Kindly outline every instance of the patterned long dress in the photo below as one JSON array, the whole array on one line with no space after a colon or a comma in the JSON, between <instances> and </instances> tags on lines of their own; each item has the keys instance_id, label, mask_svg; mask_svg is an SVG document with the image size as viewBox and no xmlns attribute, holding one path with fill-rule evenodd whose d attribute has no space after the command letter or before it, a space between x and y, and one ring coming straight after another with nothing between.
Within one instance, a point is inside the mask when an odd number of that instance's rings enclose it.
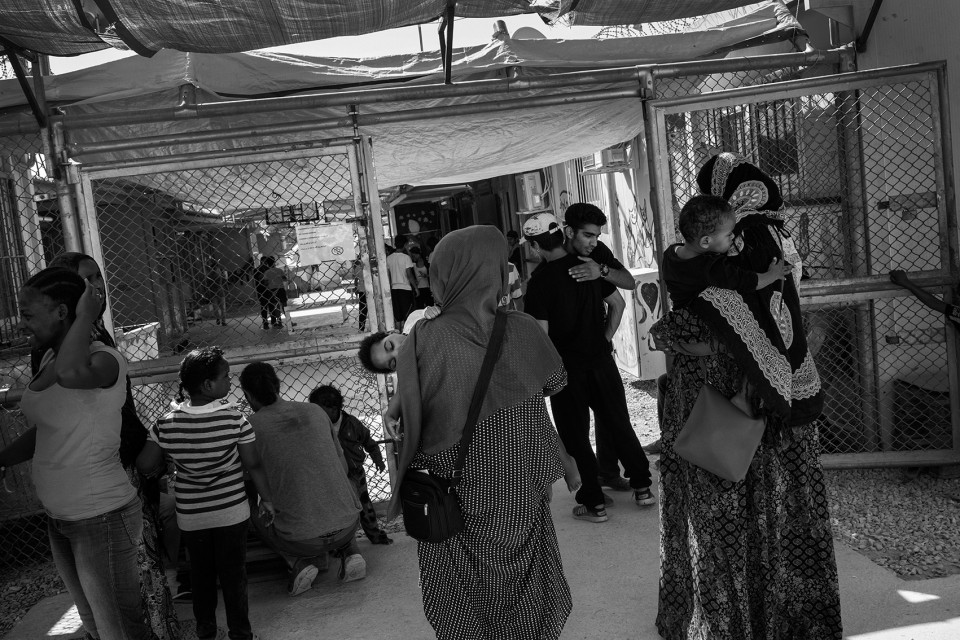
<instances>
[{"instance_id":1,"label":"patterned long dress","mask_svg":"<svg viewBox=\"0 0 960 640\"><path fill-rule=\"evenodd\" d=\"M564 474L558 455L558 438L547 413L543 397L539 394L517 405L501 410L477 424L466 460L463 478L457 489L464 515L465 531L442 543L418 543L420 578L425 614L440 640L534 640L558 638L573 605L564 573L549 505L548 488ZM417 452L412 465L449 478L459 450L459 444L432 456ZM567 377L562 367L548 380L547 389L554 390L564 387Z\"/></svg>"},{"instance_id":2,"label":"patterned long dress","mask_svg":"<svg viewBox=\"0 0 960 640\"><path fill-rule=\"evenodd\" d=\"M826 492L819 456L818 432L815 423L785 430L769 424L746 478L738 483L726 481L677 457L672 446L697 397L705 378L730 398L742 382L742 373L732 359L723 353L700 358L676 354L665 397L660 473L661 570L657 629L665 640L841 640L842 634L838 581ZM670 313L654 330L665 343L710 342L714 339L708 328L694 316L681 310Z\"/></svg>"},{"instance_id":3,"label":"patterned long dress","mask_svg":"<svg viewBox=\"0 0 960 640\"><path fill-rule=\"evenodd\" d=\"M160 547L160 521L158 509L140 493L143 506L143 533L138 545L137 558L141 581L140 590L147 620L152 628L157 640L180 640L184 634L178 619L164 571ZM140 491L140 479L136 472L128 469L128 474L133 485Z\"/></svg>"}]
</instances>

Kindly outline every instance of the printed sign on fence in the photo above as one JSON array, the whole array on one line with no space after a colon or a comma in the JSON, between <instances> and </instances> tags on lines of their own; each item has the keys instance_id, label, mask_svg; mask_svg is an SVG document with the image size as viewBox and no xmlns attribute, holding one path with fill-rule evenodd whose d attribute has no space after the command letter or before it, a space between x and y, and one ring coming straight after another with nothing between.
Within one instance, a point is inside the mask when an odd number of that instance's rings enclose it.
<instances>
[{"instance_id":1,"label":"printed sign on fence","mask_svg":"<svg viewBox=\"0 0 960 640\"><path fill-rule=\"evenodd\" d=\"M356 259L356 252L353 225L348 223L332 225L296 225L299 259L299 266L313 265L328 261L346 262Z\"/></svg>"}]
</instances>

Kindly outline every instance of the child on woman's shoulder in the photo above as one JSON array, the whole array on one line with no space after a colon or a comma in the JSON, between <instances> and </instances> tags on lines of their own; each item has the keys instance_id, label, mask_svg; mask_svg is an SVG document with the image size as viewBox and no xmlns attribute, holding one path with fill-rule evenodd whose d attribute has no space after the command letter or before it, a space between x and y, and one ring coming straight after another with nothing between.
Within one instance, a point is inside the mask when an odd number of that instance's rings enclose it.
<instances>
[{"instance_id":1,"label":"child on woman's shoulder","mask_svg":"<svg viewBox=\"0 0 960 640\"><path fill-rule=\"evenodd\" d=\"M250 512L243 480L244 468L249 472L261 498L261 510L272 514L274 510L265 475L256 449L254 432L245 417L232 405L220 404L230 391L229 365L219 348L208 347L190 352L181 363L179 404L158 420L150 432L150 437L137 461L138 469L149 476L164 467L164 455L172 459L177 471L175 490L177 522L183 534L190 557L193 601L197 638L216 638L217 579L223 592L230 638L255 638L249 622L245 566L247 530ZM185 402L184 391L190 397Z\"/></svg>"},{"instance_id":2,"label":"child on woman's shoulder","mask_svg":"<svg viewBox=\"0 0 960 640\"><path fill-rule=\"evenodd\" d=\"M790 264L776 258L772 260L768 272L758 273L737 267L726 255L733 243L736 218L727 201L717 196L702 195L691 198L682 208L679 218L679 228L685 242L670 246L665 252L662 263L663 277L674 306L680 308L685 306L710 286L744 292L763 289L789 275L792 269Z\"/></svg>"}]
</instances>

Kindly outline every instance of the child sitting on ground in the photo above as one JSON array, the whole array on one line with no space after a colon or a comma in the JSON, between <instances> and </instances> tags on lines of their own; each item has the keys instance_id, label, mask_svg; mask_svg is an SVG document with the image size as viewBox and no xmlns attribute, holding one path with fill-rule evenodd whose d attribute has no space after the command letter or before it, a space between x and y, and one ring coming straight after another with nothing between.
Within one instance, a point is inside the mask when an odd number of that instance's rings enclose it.
<instances>
[{"instance_id":1,"label":"child sitting on ground","mask_svg":"<svg viewBox=\"0 0 960 640\"><path fill-rule=\"evenodd\" d=\"M313 390L309 396L309 402L320 406L327 414L337 434L348 468L347 475L357 491L361 506L360 524L372 544L392 544L393 540L379 526L376 513L370 499L364 469L365 456L368 452L379 473L386 469L378 444L373 439L368 428L355 417L343 411L343 398L339 390L330 385L322 385Z\"/></svg>"},{"instance_id":2,"label":"child sitting on ground","mask_svg":"<svg viewBox=\"0 0 960 640\"><path fill-rule=\"evenodd\" d=\"M184 538L191 562L191 581L197 637L202 640L217 637L217 582L222 588L230 639L254 639L249 619L245 563L247 534L250 512L244 485L243 469L249 472L261 498L261 510L272 515L275 511L255 443L254 432L245 417L234 406L219 403L230 391L229 365L219 348L208 347L190 352L181 362L179 401L170 412L160 418L150 431L150 437L136 461L140 472L149 476L165 470L164 455L172 459L176 468L175 494L177 522ZM184 390L190 399L184 403Z\"/></svg>"},{"instance_id":3,"label":"child sitting on ground","mask_svg":"<svg viewBox=\"0 0 960 640\"><path fill-rule=\"evenodd\" d=\"M423 309L423 314L418 316L419 311L411 313L404 325L404 332L378 332L365 337L359 347L358 356L363 367L371 373L389 374L396 371L397 364L396 357L407 336L417 322L436 318L440 313L440 308L435 306ZM560 459L564 469L564 477L568 490L574 492L581 487L581 478L575 461L567 452L561 441L559 445ZM394 394L390 399L385 416L385 430L387 437L395 440L399 439L399 423L401 411L399 394Z\"/></svg>"},{"instance_id":4,"label":"child sitting on ground","mask_svg":"<svg viewBox=\"0 0 960 640\"><path fill-rule=\"evenodd\" d=\"M774 257L766 273L758 273L737 267L726 255L733 244L736 218L727 201L717 196L701 195L692 198L685 204L680 213L678 225L685 243L672 245L665 251L662 263L663 276L670 297L675 307L682 308L709 287L742 291L761 290L789 275L793 269L790 264Z\"/></svg>"}]
</instances>

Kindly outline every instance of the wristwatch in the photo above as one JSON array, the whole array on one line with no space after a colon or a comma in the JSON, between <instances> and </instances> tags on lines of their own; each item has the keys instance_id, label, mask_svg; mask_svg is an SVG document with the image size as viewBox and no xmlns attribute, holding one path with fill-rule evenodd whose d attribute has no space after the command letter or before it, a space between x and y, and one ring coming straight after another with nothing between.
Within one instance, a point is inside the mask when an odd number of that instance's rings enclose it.
<instances>
[{"instance_id":1,"label":"wristwatch","mask_svg":"<svg viewBox=\"0 0 960 640\"><path fill-rule=\"evenodd\" d=\"M605 278L609 274L610 270L610 267L606 264L600 264L599 269L601 278Z\"/></svg>"}]
</instances>

